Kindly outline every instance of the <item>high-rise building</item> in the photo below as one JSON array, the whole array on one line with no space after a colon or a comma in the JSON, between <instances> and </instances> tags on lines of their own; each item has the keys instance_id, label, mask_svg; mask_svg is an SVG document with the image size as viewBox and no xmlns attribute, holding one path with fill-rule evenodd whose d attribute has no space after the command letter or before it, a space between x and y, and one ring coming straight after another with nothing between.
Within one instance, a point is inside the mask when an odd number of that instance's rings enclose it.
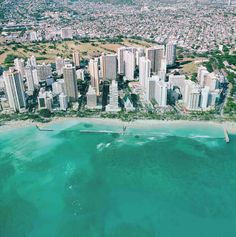
<instances>
[{"instance_id":1,"label":"high-rise building","mask_svg":"<svg viewBox=\"0 0 236 237\"><path fill-rule=\"evenodd\" d=\"M46 79L51 76L52 76L52 69L50 64L46 64L44 63L40 65L38 65L36 66L37 74L38 81L41 82L46 81Z\"/></svg>"},{"instance_id":2,"label":"high-rise building","mask_svg":"<svg viewBox=\"0 0 236 237\"><path fill-rule=\"evenodd\" d=\"M107 55L102 55L100 58L101 71L101 75L103 80L115 80L117 76L117 58L116 54L111 54Z\"/></svg>"},{"instance_id":3,"label":"high-rise building","mask_svg":"<svg viewBox=\"0 0 236 237\"><path fill-rule=\"evenodd\" d=\"M173 66L175 65L176 57L176 43L171 42L167 44L166 47L166 54L167 66Z\"/></svg>"},{"instance_id":4,"label":"high-rise building","mask_svg":"<svg viewBox=\"0 0 236 237\"><path fill-rule=\"evenodd\" d=\"M95 90L97 95L99 95L99 73L98 62L98 58L94 58L96 59L90 59L89 64L88 66L91 78L91 84L92 86Z\"/></svg>"},{"instance_id":5,"label":"high-rise building","mask_svg":"<svg viewBox=\"0 0 236 237\"><path fill-rule=\"evenodd\" d=\"M156 100L159 106L161 107L165 107L167 104L167 95L168 83L166 82L161 81L157 81L156 86L157 90L156 88Z\"/></svg>"},{"instance_id":6,"label":"high-rise building","mask_svg":"<svg viewBox=\"0 0 236 237\"><path fill-rule=\"evenodd\" d=\"M76 71L74 66L71 65L73 64L66 64L64 67L63 71L65 86L65 90L66 94L68 97L69 101L74 102L76 102L78 98L78 91L77 84Z\"/></svg>"},{"instance_id":7,"label":"high-rise building","mask_svg":"<svg viewBox=\"0 0 236 237\"><path fill-rule=\"evenodd\" d=\"M14 61L14 65L16 70L20 73L21 73L21 76L24 77L25 76L25 72L24 59L22 59L16 58Z\"/></svg>"},{"instance_id":8,"label":"high-rise building","mask_svg":"<svg viewBox=\"0 0 236 237\"><path fill-rule=\"evenodd\" d=\"M80 67L80 53L78 51L74 51L72 54L72 58L73 62L76 67Z\"/></svg>"},{"instance_id":9,"label":"high-rise building","mask_svg":"<svg viewBox=\"0 0 236 237\"><path fill-rule=\"evenodd\" d=\"M158 80L159 82L159 77L157 76L153 76L149 78L148 79L146 83L145 82L145 87L144 92L145 90L146 100L149 101L156 100L156 95L157 85L156 87Z\"/></svg>"},{"instance_id":10,"label":"high-rise building","mask_svg":"<svg viewBox=\"0 0 236 237\"><path fill-rule=\"evenodd\" d=\"M208 105L209 96L210 88L206 86L207 87L202 88L201 91L200 106L203 110L207 109Z\"/></svg>"},{"instance_id":11,"label":"high-rise building","mask_svg":"<svg viewBox=\"0 0 236 237\"><path fill-rule=\"evenodd\" d=\"M58 79L56 82L52 83L52 90L53 94L58 95L62 93L65 93L65 86L64 79Z\"/></svg>"},{"instance_id":12,"label":"high-rise building","mask_svg":"<svg viewBox=\"0 0 236 237\"><path fill-rule=\"evenodd\" d=\"M23 112L26 106L26 102L24 90L22 77L20 73L17 71L13 69L9 69L9 71L5 71L3 74L3 76L5 83L7 95L8 100L10 108L14 110L16 112Z\"/></svg>"},{"instance_id":13,"label":"high-rise building","mask_svg":"<svg viewBox=\"0 0 236 237\"><path fill-rule=\"evenodd\" d=\"M139 81L141 85L142 85L144 89L145 87L145 85L148 81L149 76L150 78L151 70L151 64L150 60L145 58L146 57L140 57L139 62Z\"/></svg>"},{"instance_id":14,"label":"high-rise building","mask_svg":"<svg viewBox=\"0 0 236 237\"><path fill-rule=\"evenodd\" d=\"M139 66L140 59L141 57L145 57L145 49L143 48L138 48L136 52L136 65Z\"/></svg>"},{"instance_id":15,"label":"high-rise building","mask_svg":"<svg viewBox=\"0 0 236 237\"><path fill-rule=\"evenodd\" d=\"M187 79L185 88L184 103L185 105L188 110L198 110L200 107L200 93L201 91L199 85L198 85L192 81L188 80Z\"/></svg>"},{"instance_id":16,"label":"high-rise building","mask_svg":"<svg viewBox=\"0 0 236 237\"><path fill-rule=\"evenodd\" d=\"M76 70L77 79L80 80L84 80L84 69L80 69Z\"/></svg>"},{"instance_id":17,"label":"high-rise building","mask_svg":"<svg viewBox=\"0 0 236 237\"><path fill-rule=\"evenodd\" d=\"M130 81L134 80L135 63L135 54L132 52L127 50L128 51L125 51L123 56L124 58L125 67L124 65L125 72L125 79Z\"/></svg>"},{"instance_id":18,"label":"high-rise building","mask_svg":"<svg viewBox=\"0 0 236 237\"><path fill-rule=\"evenodd\" d=\"M28 59L28 63L33 67L36 68L37 64L36 59L34 55L33 55Z\"/></svg>"},{"instance_id":19,"label":"high-rise building","mask_svg":"<svg viewBox=\"0 0 236 237\"><path fill-rule=\"evenodd\" d=\"M137 48L131 47L120 47L122 48L118 48L118 74L123 75L125 75L125 62L124 53L128 51L129 52L133 53L134 56L133 56L135 59L136 55Z\"/></svg>"},{"instance_id":20,"label":"high-rise building","mask_svg":"<svg viewBox=\"0 0 236 237\"><path fill-rule=\"evenodd\" d=\"M95 108L97 105L97 97L95 89L90 85L88 91L86 95L87 97L87 107L90 108Z\"/></svg>"},{"instance_id":21,"label":"high-rise building","mask_svg":"<svg viewBox=\"0 0 236 237\"><path fill-rule=\"evenodd\" d=\"M33 94L34 90L35 90L35 86L34 79L33 70L32 66L31 66L27 64L25 68L25 74L27 85L28 90L29 94Z\"/></svg>"},{"instance_id":22,"label":"high-rise building","mask_svg":"<svg viewBox=\"0 0 236 237\"><path fill-rule=\"evenodd\" d=\"M58 56L55 60L56 67L56 71L58 75L62 75L63 74L64 60L63 58L59 57Z\"/></svg>"},{"instance_id":23,"label":"high-rise building","mask_svg":"<svg viewBox=\"0 0 236 237\"><path fill-rule=\"evenodd\" d=\"M120 111L120 109L118 105L118 85L116 81L114 80L112 80L112 82L109 88L109 103L106 107L106 111L109 112L116 112Z\"/></svg>"},{"instance_id":24,"label":"high-rise building","mask_svg":"<svg viewBox=\"0 0 236 237\"><path fill-rule=\"evenodd\" d=\"M68 99L66 95L62 92L59 96L60 111L61 110L62 110L66 111L68 107Z\"/></svg>"},{"instance_id":25,"label":"high-rise building","mask_svg":"<svg viewBox=\"0 0 236 237\"><path fill-rule=\"evenodd\" d=\"M165 55L165 47L162 45L158 46L157 46L146 49L146 58L150 60L151 62L151 72L154 74L158 74L161 69L162 61Z\"/></svg>"},{"instance_id":26,"label":"high-rise building","mask_svg":"<svg viewBox=\"0 0 236 237\"><path fill-rule=\"evenodd\" d=\"M46 91L42 88L41 88L38 95L38 109L40 110L44 109L48 109L48 110L52 111L53 97L51 91Z\"/></svg>"}]
</instances>

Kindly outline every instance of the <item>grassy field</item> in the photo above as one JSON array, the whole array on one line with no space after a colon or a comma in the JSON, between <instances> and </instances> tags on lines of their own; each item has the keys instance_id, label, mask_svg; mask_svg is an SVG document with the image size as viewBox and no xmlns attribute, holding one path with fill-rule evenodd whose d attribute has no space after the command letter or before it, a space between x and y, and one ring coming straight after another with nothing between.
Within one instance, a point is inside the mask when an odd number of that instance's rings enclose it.
<instances>
[{"instance_id":1,"label":"grassy field","mask_svg":"<svg viewBox=\"0 0 236 237\"><path fill-rule=\"evenodd\" d=\"M11 54L22 58L26 58L34 54L38 61L49 63L47 62L53 62L57 56L61 56L65 58L67 57L71 57L72 52L76 50L80 52L83 58L88 58L101 55L101 53L116 53L118 48L124 46L149 47L152 45L144 41L129 39L125 39L123 42L119 43L100 42L98 41L82 42L78 40L57 42L47 43L31 43L16 45L13 44L9 45L2 43L0 45L0 64L4 64L4 60L6 59L7 55Z\"/></svg>"},{"instance_id":2,"label":"grassy field","mask_svg":"<svg viewBox=\"0 0 236 237\"><path fill-rule=\"evenodd\" d=\"M187 63L182 65L182 70L184 74L188 75L192 75L192 74L197 72L198 68L203 62L207 61L207 59L206 58L202 58L198 57L200 58L187 58L183 59L183 62L189 62Z\"/></svg>"}]
</instances>

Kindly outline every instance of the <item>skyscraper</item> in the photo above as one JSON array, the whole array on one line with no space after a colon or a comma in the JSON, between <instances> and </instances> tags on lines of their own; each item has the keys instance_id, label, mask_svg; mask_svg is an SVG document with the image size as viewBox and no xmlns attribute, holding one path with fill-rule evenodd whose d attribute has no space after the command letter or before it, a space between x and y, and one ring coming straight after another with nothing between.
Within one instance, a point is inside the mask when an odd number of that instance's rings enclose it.
<instances>
[{"instance_id":1,"label":"skyscraper","mask_svg":"<svg viewBox=\"0 0 236 237\"><path fill-rule=\"evenodd\" d=\"M139 81L141 85L142 85L144 89L145 87L145 82L146 84L149 77L150 77L151 71L151 64L150 60L145 58L146 57L141 57L139 60Z\"/></svg>"},{"instance_id":2,"label":"skyscraper","mask_svg":"<svg viewBox=\"0 0 236 237\"><path fill-rule=\"evenodd\" d=\"M101 71L102 79L105 80L115 80L117 76L117 55L115 54L111 54L107 55L102 55L100 58Z\"/></svg>"},{"instance_id":3,"label":"skyscraper","mask_svg":"<svg viewBox=\"0 0 236 237\"><path fill-rule=\"evenodd\" d=\"M59 96L60 110L62 110L66 111L68 107L68 100L66 95L62 92Z\"/></svg>"},{"instance_id":4,"label":"skyscraper","mask_svg":"<svg viewBox=\"0 0 236 237\"><path fill-rule=\"evenodd\" d=\"M93 87L90 85L88 91L86 95L87 97L87 107L90 108L95 108L97 105L97 98L96 93Z\"/></svg>"},{"instance_id":5,"label":"skyscraper","mask_svg":"<svg viewBox=\"0 0 236 237\"><path fill-rule=\"evenodd\" d=\"M72 54L72 59L75 66L80 67L80 53L78 51L74 51Z\"/></svg>"},{"instance_id":6,"label":"skyscraper","mask_svg":"<svg viewBox=\"0 0 236 237\"><path fill-rule=\"evenodd\" d=\"M74 102L76 102L78 98L78 92L76 76L76 71L74 66L71 65L73 64L66 64L64 67L63 71L65 86L65 90L66 94L68 97L69 101Z\"/></svg>"},{"instance_id":7,"label":"skyscraper","mask_svg":"<svg viewBox=\"0 0 236 237\"><path fill-rule=\"evenodd\" d=\"M8 69L10 70L3 73L3 77L5 82L7 95L9 103L10 108L14 110L16 112L22 112L26 106L25 93L24 94L23 81L21 75L19 72L13 69Z\"/></svg>"},{"instance_id":8,"label":"skyscraper","mask_svg":"<svg viewBox=\"0 0 236 237\"><path fill-rule=\"evenodd\" d=\"M63 58L59 57L58 56L55 60L56 67L56 71L58 75L62 75L63 74L64 60Z\"/></svg>"},{"instance_id":9,"label":"skyscraper","mask_svg":"<svg viewBox=\"0 0 236 237\"><path fill-rule=\"evenodd\" d=\"M167 44L166 47L166 54L167 66L173 66L175 64L176 56L176 44L172 42L171 42Z\"/></svg>"},{"instance_id":10,"label":"skyscraper","mask_svg":"<svg viewBox=\"0 0 236 237\"><path fill-rule=\"evenodd\" d=\"M52 95L51 91L46 91L42 88L41 88L39 93L38 96L38 109L40 110L44 109L48 109L48 110L52 111L53 96Z\"/></svg>"},{"instance_id":11,"label":"skyscraper","mask_svg":"<svg viewBox=\"0 0 236 237\"><path fill-rule=\"evenodd\" d=\"M159 45L161 46L157 46L146 49L146 58L150 60L151 62L151 72L154 74L158 74L161 68L162 60L164 58L165 54L165 49L163 45Z\"/></svg>"},{"instance_id":12,"label":"skyscraper","mask_svg":"<svg viewBox=\"0 0 236 237\"><path fill-rule=\"evenodd\" d=\"M16 58L14 61L14 65L16 70L20 73L21 73L21 76L24 77L25 75L25 74L24 59L22 59Z\"/></svg>"},{"instance_id":13,"label":"skyscraper","mask_svg":"<svg viewBox=\"0 0 236 237\"><path fill-rule=\"evenodd\" d=\"M91 84L92 86L95 90L97 95L99 95L99 73L98 62L98 58L94 58L96 59L90 59L89 64L88 66L91 77Z\"/></svg>"},{"instance_id":14,"label":"skyscraper","mask_svg":"<svg viewBox=\"0 0 236 237\"><path fill-rule=\"evenodd\" d=\"M26 65L25 70L25 75L27 83L28 91L30 94L34 94L33 93L35 89L34 78L32 66L28 65Z\"/></svg>"},{"instance_id":15,"label":"skyscraper","mask_svg":"<svg viewBox=\"0 0 236 237\"><path fill-rule=\"evenodd\" d=\"M109 103L106 107L106 111L109 112L116 112L120 111L120 108L118 106L118 85L116 81L114 80L113 80L109 88Z\"/></svg>"},{"instance_id":16,"label":"skyscraper","mask_svg":"<svg viewBox=\"0 0 236 237\"><path fill-rule=\"evenodd\" d=\"M168 82L158 81L156 85L157 88L156 93L156 100L159 106L161 107L165 107L167 104L167 95L168 83L166 83Z\"/></svg>"},{"instance_id":17,"label":"skyscraper","mask_svg":"<svg viewBox=\"0 0 236 237\"><path fill-rule=\"evenodd\" d=\"M123 56L124 58L125 67L124 65L125 73L125 78L126 80L130 80L130 81L134 80L134 76L135 64L135 54L133 52L129 51L125 51Z\"/></svg>"},{"instance_id":18,"label":"skyscraper","mask_svg":"<svg viewBox=\"0 0 236 237\"><path fill-rule=\"evenodd\" d=\"M210 88L206 86L207 87L202 88L201 91L201 95L200 106L203 110L207 109L208 105L209 96Z\"/></svg>"},{"instance_id":19,"label":"skyscraper","mask_svg":"<svg viewBox=\"0 0 236 237\"><path fill-rule=\"evenodd\" d=\"M124 75L125 73L125 62L124 53L128 51L129 52L133 53L134 56L133 56L135 59L136 55L137 48L131 47L120 47L122 48L118 48L118 74Z\"/></svg>"},{"instance_id":20,"label":"skyscraper","mask_svg":"<svg viewBox=\"0 0 236 237\"><path fill-rule=\"evenodd\" d=\"M39 82L46 81L47 78L51 76L52 76L52 69L50 64L46 64L44 63L40 65L37 65L36 67L38 80Z\"/></svg>"}]
</instances>

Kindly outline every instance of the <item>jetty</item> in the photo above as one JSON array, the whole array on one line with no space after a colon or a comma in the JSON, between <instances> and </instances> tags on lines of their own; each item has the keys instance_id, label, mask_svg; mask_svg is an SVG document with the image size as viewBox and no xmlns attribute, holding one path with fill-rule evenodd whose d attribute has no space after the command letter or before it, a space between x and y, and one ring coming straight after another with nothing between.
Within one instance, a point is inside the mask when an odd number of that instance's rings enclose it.
<instances>
[{"instance_id":1,"label":"jetty","mask_svg":"<svg viewBox=\"0 0 236 237\"><path fill-rule=\"evenodd\" d=\"M115 132L117 131L103 130L80 130L80 133L91 133L98 134L98 133L102 134L100 133L105 134L120 134L124 133L119 131Z\"/></svg>"},{"instance_id":2,"label":"jetty","mask_svg":"<svg viewBox=\"0 0 236 237\"><path fill-rule=\"evenodd\" d=\"M227 129L224 127L224 135L226 143L229 143L230 141L230 140Z\"/></svg>"},{"instance_id":3,"label":"jetty","mask_svg":"<svg viewBox=\"0 0 236 237\"><path fill-rule=\"evenodd\" d=\"M80 130L80 133L86 133L101 134L110 134L123 135L125 134L127 127L125 126L123 126L122 131L118 131L104 130Z\"/></svg>"},{"instance_id":4,"label":"jetty","mask_svg":"<svg viewBox=\"0 0 236 237\"><path fill-rule=\"evenodd\" d=\"M50 132L55 130L51 129L43 129L41 128L37 125L34 126L40 131L50 131Z\"/></svg>"}]
</instances>

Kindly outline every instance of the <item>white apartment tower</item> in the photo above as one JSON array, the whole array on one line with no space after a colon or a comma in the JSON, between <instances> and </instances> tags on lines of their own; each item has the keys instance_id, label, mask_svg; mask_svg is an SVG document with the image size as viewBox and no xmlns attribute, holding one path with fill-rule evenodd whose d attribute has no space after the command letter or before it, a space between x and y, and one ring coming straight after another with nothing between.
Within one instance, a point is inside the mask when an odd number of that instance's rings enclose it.
<instances>
[{"instance_id":1,"label":"white apartment tower","mask_svg":"<svg viewBox=\"0 0 236 237\"><path fill-rule=\"evenodd\" d=\"M63 58L59 57L58 56L55 60L56 67L56 71L58 75L62 75L63 74L64 60Z\"/></svg>"},{"instance_id":2,"label":"white apartment tower","mask_svg":"<svg viewBox=\"0 0 236 237\"><path fill-rule=\"evenodd\" d=\"M10 108L14 110L16 112L21 112L25 109L26 105L26 103L23 85L23 81L20 73L19 72L12 69L10 69L10 70L3 73L3 76L5 83L7 95Z\"/></svg>"},{"instance_id":3,"label":"white apartment tower","mask_svg":"<svg viewBox=\"0 0 236 237\"><path fill-rule=\"evenodd\" d=\"M87 107L90 108L95 108L97 105L97 97L96 92L92 86L90 84L88 91L86 95L87 97Z\"/></svg>"},{"instance_id":4,"label":"white apartment tower","mask_svg":"<svg viewBox=\"0 0 236 237\"><path fill-rule=\"evenodd\" d=\"M150 60L145 58L146 57L141 57L139 61L139 81L141 85L142 85L144 89L145 87L145 83L147 83L149 76L150 78L151 72L151 62Z\"/></svg>"},{"instance_id":5,"label":"white apartment tower","mask_svg":"<svg viewBox=\"0 0 236 237\"><path fill-rule=\"evenodd\" d=\"M130 80L130 81L134 80L134 76L135 64L135 56L133 52L129 51L125 51L124 54L124 66L125 76L126 80Z\"/></svg>"},{"instance_id":6,"label":"white apartment tower","mask_svg":"<svg viewBox=\"0 0 236 237\"><path fill-rule=\"evenodd\" d=\"M59 96L60 111L61 110L66 111L68 107L68 99L66 95L62 92Z\"/></svg>"},{"instance_id":7,"label":"white apartment tower","mask_svg":"<svg viewBox=\"0 0 236 237\"><path fill-rule=\"evenodd\" d=\"M72 59L75 66L80 67L80 53L78 51L74 51L72 55Z\"/></svg>"},{"instance_id":8,"label":"white apartment tower","mask_svg":"<svg viewBox=\"0 0 236 237\"><path fill-rule=\"evenodd\" d=\"M167 104L167 94L168 84L167 82L159 81L158 81L156 85L156 100L157 102L160 107L165 107Z\"/></svg>"},{"instance_id":9,"label":"white apartment tower","mask_svg":"<svg viewBox=\"0 0 236 237\"><path fill-rule=\"evenodd\" d=\"M110 86L109 91L110 92L109 95L110 96L109 103L106 107L106 111L109 112L116 112L120 111L120 108L118 106L118 85L116 81L114 80L113 80Z\"/></svg>"},{"instance_id":10,"label":"white apartment tower","mask_svg":"<svg viewBox=\"0 0 236 237\"><path fill-rule=\"evenodd\" d=\"M88 66L91 78L91 84L92 86L95 90L97 95L99 95L99 73L98 62L98 58L94 58L96 59L90 59L89 64Z\"/></svg>"},{"instance_id":11,"label":"white apartment tower","mask_svg":"<svg viewBox=\"0 0 236 237\"><path fill-rule=\"evenodd\" d=\"M166 52L167 66L171 66L175 65L176 57L176 43L171 42L167 44L166 47Z\"/></svg>"}]
</instances>

